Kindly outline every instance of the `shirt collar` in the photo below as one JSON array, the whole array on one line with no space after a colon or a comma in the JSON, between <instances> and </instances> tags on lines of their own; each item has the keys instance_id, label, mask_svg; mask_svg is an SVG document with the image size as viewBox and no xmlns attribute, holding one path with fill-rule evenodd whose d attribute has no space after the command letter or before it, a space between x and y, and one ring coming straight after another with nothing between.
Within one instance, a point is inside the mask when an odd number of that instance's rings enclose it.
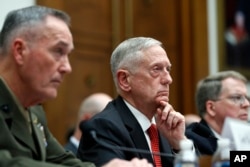
<instances>
[{"instance_id":1,"label":"shirt collar","mask_svg":"<svg viewBox=\"0 0 250 167\"><path fill-rule=\"evenodd\" d=\"M130 104L125 100L123 99L125 103L135 117L138 122L145 133L151 125L153 123L155 123L155 119L154 118L150 121L145 115Z\"/></svg>"},{"instance_id":2,"label":"shirt collar","mask_svg":"<svg viewBox=\"0 0 250 167\"><path fill-rule=\"evenodd\" d=\"M212 128L208 125L211 130L217 139L221 139L222 138L220 134L219 134Z\"/></svg>"},{"instance_id":3,"label":"shirt collar","mask_svg":"<svg viewBox=\"0 0 250 167\"><path fill-rule=\"evenodd\" d=\"M73 136L71 136L70 139L71 143L77 147L78 149L79 145L79 141Z\"/></svg>"}]
</instances>

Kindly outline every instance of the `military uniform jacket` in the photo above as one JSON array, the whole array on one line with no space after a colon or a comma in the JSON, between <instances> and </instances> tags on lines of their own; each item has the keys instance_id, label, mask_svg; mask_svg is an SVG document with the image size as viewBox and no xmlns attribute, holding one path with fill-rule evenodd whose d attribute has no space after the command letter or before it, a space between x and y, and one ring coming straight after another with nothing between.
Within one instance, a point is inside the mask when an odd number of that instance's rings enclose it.
<instances>
[{"instance_id":1,"label":"military uniform jacket","mask_svg":"<svg viewBox=\"0 0 250 167\"><path fill-rule=\"evenodd\" d=\"M29 111L21 111L25 110L18 102L16 98L12 93L8 87L0 76L0 166L4 167L65 167L69 166L71 167L90 167L95 166L91 163L84 163L77 159L72 153L64 151L64 149L53 136L48 129L46 121L45 114L41 106L36 106L26 109ZM29 123L22 112L29 112L30 123Z\"/></svg>"}]
</instances>

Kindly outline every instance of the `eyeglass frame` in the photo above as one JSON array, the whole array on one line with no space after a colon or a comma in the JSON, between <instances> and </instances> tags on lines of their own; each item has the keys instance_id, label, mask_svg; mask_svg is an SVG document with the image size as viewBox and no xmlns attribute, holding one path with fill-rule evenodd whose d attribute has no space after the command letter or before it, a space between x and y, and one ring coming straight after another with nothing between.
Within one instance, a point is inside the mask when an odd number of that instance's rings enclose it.
<instances>
[{"instance_id":1,"label":"eyeglass frame","mask_svg":"<svg viewBox=\"0 0 250 167\"><path fill-rule=\"evenodd\" d=\"M222 98L215 99L214 101L222 101L220 100L228 99L232 101L236 104L242 106L245 102L245 100L249 101L247 102L250 103L250 97L246 95L236 94L233 95L230 95L226 97Z\"/></svg>"}]
</instances>

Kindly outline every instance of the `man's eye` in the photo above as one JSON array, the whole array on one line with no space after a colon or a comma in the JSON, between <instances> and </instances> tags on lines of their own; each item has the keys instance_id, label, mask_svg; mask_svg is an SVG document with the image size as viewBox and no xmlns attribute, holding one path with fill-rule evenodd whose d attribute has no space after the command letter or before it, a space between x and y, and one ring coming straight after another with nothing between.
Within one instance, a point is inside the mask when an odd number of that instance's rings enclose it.
<instances>
[{"instance_id":1,"label":"man's eye","mask_svg":"<svg viewBox=\"0 0 250 167\"><path fill-rule=\"evenodd\" d=\"M171 71L171 67L168 67L166 68L169 73Z\"/></svg>"},{"instance_id":2,"label":"man's eye","mask_svg":"<svg viewBox=\"0 0 250 167\"><path fill-rule=\"evenodd\" d=\"M56 52L61 55L64 53L63 49L59 48L55 50L57 51Z\"/></svg>"},{"instance_id":3,"label":"man's eye","mask_svg":"<svg viewBox=\"0 0 250 167\"><path fill-rule=\"evenodd\" d=\"M242 98L242 96L238 95L236 96L232 96L232 99L236 101L240 101Z\"/></svg>"},{"instance_id":4,"label":"man's eye","mask_svg":"<svg viewBox=\"0 0 250 167\"><path fill-rule=\"evenodd\" d=\"M161 69L158 67L154 67L153 71L154 70L157 71Z\"/></svg>"},{"instance_id":5,"label":"man's eye","mask_svg":"<svg viewBox=\"0 0 250 167\"><path fill-rule=\"evenodd\" d=\"M235 96L236 99L241 99L243 97L240 95Z\"/></svg>"},{"instance_id":6,"label":"man's eye","mask_svg":"<svg viewBox=\"0 0 250 167\"><path fill-rule=\"evenodd\" d=\"M241 98L239 96L238 96L231 97L235 100L239 100Z\"/></svg>"}]
</instances>

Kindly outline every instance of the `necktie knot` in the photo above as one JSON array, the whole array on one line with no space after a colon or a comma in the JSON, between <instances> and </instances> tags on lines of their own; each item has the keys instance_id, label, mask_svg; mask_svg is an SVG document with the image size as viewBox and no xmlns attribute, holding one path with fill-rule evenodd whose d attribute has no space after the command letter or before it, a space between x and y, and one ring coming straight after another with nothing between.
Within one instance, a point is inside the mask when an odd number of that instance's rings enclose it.
<instances>
[{"instance_id":1,"label":"necktie knot","mask_svg":"<svg viewBox=\"0 0 250 167\"><path fill-rule=\"evenodd\" d=\"M157 128L155 124L151 124L151 125L148 129L148 133L151 141L152 140L158 139L158 133Z\"/></svg>"}]
</instances>

